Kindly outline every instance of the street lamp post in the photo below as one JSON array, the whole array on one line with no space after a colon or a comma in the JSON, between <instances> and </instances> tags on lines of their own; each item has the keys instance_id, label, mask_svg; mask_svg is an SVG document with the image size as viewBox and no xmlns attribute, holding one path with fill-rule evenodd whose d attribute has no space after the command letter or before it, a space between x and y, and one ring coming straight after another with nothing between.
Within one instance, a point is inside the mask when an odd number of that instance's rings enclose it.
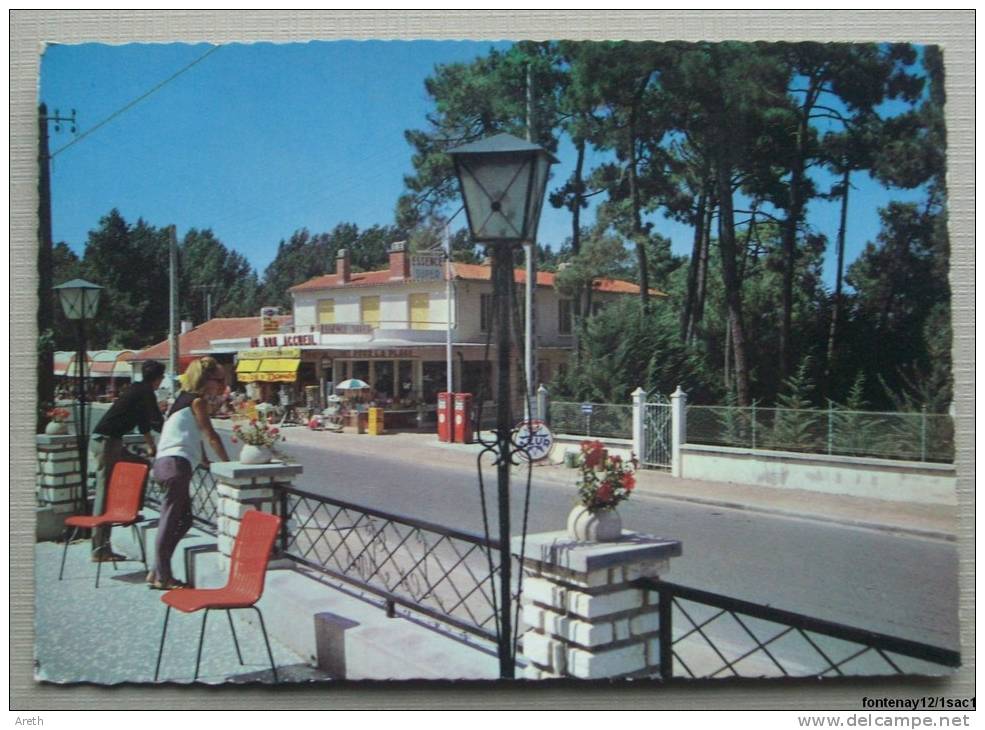
<instances>
[{"instance_id":1,"label":"street lamp post","mask_svg":"<svg viewBox=\"0 0 985 730\"><path fill-rule=\"evenodd\" d=\"M510 359L512 347L511 334L511 292L514 273L514 251L526 241L533 239L539 221L550 165L558 161L541 147L508 134L500 134L450 150L465 206L470 232L474 241L485 244L492 257L492 277L497 354L497 411L495 452L496 456L498 517L500 552L500 592L498 626L500 678L514 678L515 660L511 611L510 513L509 508L510 469L513 458Z\"/></svg>"},{"instance_id":2,"label":"street lamp post","mask_svg":"<svg viewBox=\"0 0 985 730\"><path fill-rule=\"evenodd\" d=\"M65 316L77 324L77 353L76 357L77 389L76 434L81 483L80 504L82 514L89 514L88 495L88 470L87 466L88 443L88 430L86 419L85 365L87 354L85 331L86 320L94 317L98 308L99 296L102 287L80 279L75 279L52 288L57 292Z\"/></svg>"}]
</instances>

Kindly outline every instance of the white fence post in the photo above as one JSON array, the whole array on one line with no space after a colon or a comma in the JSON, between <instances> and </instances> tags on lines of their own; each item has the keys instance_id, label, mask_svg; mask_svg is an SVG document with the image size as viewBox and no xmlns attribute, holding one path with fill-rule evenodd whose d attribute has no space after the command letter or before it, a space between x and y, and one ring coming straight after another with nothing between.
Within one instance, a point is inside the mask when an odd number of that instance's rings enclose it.
<instances>
[{"instance_id":1,"label":"white fence post","mask_svg":"<svg viewBox=\"0 0 985 730\"><path fill-rule=\"evenodd\" d=\"M687 396L679 385L671 397L671 430L672 434L671 453L671 475L677 477L682 476L682 464L681 447L686 441L686 410Z\"/></svg>"},{"instance_id":2,"label":"white fence post","mask_svg":"<svg viewBox=\"0 0 985 730\"><path fill-rule=\"evenodd\" d=\"M646 391L639 387L632 394L633 403L632 420L632 430L633 452L641 461L643 460L644 436L644 413L646 401Z\"/></svg>"},{"instance_id":3,"label":"white fence post","mask_svg":"<svg viewBox=\"0 0 985 730\"><path fill-rule=\"evenodd\" d=\"M546 423L549 423L548 414L548 404L549 392L545 385L541 384L537 391L537 415L538 419Z\"/></svg>"}]
</instances>

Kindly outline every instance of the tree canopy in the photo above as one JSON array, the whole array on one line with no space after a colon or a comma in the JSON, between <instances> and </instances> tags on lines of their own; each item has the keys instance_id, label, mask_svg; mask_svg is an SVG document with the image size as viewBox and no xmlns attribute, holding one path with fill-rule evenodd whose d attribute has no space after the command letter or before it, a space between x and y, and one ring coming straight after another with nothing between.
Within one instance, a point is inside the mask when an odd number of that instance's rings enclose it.
<instances>
[{"instance_id":1,"label":"tree canopy","mask_svg":"<svg viewBox=\"0 0 985 730\"><path fill-rule=\"evenodd\" d=\"M676 320L677 336L688 355L701 362L702 391L710 397L773 401L791 377L811 377L814 401L848 398L854 384L878 407L925 382L944 382L941 403L950 400L949 380L933 373L950 372L948 262L944 185L943 67L939 48L900 44L576 42L518 43L507 52L493 51L473 62L438 66L424 85L433 105L423 127L405 133L415 152L397 220L439 215L447 203L458 201L446 149L502 130L522 135L529 125L532 138L552 151L567 143L575 149L575 169L567 179L553 181L548 196L553 207L571 212L572 235L559 247L560 287L575 300L581 351L574 354L564 382L572 396L588 397L592 365L585 352L605 352L611 338L638 336ZM881 210L882 232L864 250L845 272L845 248L854 237L848 201L857 175L868 175L888 187L926 190L926 204L892 203ZM634 262L625 275L641 284L641 317L655 319L642 330L628 318L606 320L616 331L602 335L584 303L587 280L631 256ZM838 234L829 240L812 226L812 201L837 200L842 211ZM675 257L659 226L662 216L686 224L695 231L688 258ZM833 291L824 285L820 272L826 256L837 262ZM672 295L654 304L647 295L654 286ZM529 78L534 98L532 120L524 105ZM584 220L591 199L598 200L594 222ZM603 240L609 253L600 266L598 247Z\"/></svg>"}]
</instances>

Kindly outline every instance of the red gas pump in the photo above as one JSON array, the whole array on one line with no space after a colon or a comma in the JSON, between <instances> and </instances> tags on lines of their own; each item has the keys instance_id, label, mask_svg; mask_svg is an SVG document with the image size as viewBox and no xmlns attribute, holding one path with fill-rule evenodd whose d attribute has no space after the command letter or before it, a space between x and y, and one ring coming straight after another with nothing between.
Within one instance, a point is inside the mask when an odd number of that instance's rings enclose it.
<instances>
[{"instance_id":1,"label":"red gas pump","mask_svg":"<svg viewBox=\"0 0 985 730\"><path fill-rule=\"evenodd\" d=\"M438 436L440 442L447 442L451 441L453 437L452 414L451 407L454 393L440 392L437 397L437 414Z\"/></svg>"},{"instance_id":2,"label":"red gas pump","mask_svg":"<svg viewBox=\"0 0 985 730\"><path fill-rule=\"evenodd\" d=\"M473 394L469 393L454 393L454 441L460 443L471 444L474 439L474 434L472 414L472 408Z\"/></svg>"}]
</instances>

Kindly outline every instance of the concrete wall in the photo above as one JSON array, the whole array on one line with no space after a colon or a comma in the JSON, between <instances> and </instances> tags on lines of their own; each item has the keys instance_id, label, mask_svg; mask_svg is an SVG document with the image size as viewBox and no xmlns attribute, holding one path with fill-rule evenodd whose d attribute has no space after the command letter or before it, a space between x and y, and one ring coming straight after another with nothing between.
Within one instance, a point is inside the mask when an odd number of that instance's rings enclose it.
<instances>
[{"instance_id":1,"label":"concrete wall","mask_svg":"<svg viewBox=\"0 0 985 730\"><path fill-rule=\"evenodd\" d=\"M709 481L732 482L781 488L785 487L859 497L919 503L956 505L956 474L951 465L745 449L687 444L681 448L682 477Z\"/></svg>"}]
</instances>

